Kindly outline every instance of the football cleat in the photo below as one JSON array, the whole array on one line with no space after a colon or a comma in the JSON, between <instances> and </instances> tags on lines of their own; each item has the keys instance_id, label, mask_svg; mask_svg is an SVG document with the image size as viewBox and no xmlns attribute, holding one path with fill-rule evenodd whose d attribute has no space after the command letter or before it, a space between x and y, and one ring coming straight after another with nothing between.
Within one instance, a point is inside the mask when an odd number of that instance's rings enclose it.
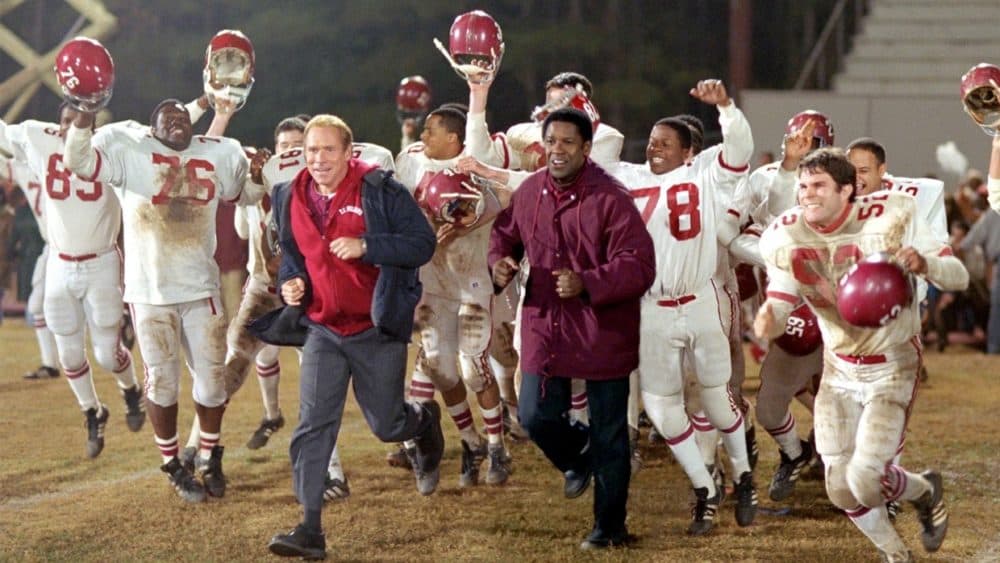
<instances>
[{"instance_id":1,"label":"football cleat","mask_svg":"<svg viewBox=\"0 0 1000 563\"><path fill-rule=\"evenodd\" d=\"M60 373L58 369L43 365L33 371L25 373L22 377L25 379L29 379L34 380L38 379L55 378L59 377Z\"/></svg>"},{"instance_id":2,"label":"football cleat","mask_svg":"<svg viewBox=\"0 0 1000 563\"><path fill-rule=\"evenodd\" d=\"M278 418L271 420L265 416L261 421L260 425L247 442L247 448L253 450L262 448L267 444L269 439L272 434L284 426L285 422L283 415L279 412Z\"/></svg>"},{"instance_id":3,"label":"football cleat","mask_svg":"<svg viewBox=\"0 0 1000 563\"><path fill-rule=\"evenodd\" d=\"M813 456L812 446L809 442L800 440L802 452L797 458L792 459L783 451L779 450L780 458L780 464L769 486L769 496L771 500L780 501L787 499L794 492L795 484L801 473L809 464Z\"/></svg>"},{"instance_id":4,"label":"football cleat","mask_svg":"<svg viewBox=\"0 0 1000 563\"><path fill-rule=\"evenodd\" d=\"M914 560L910 551L903 551L891 554L881 550L879 550L880 557L880 561L884 563L912 563Z\"/></svg>"},{"instance_id":5,"label":"football cleat","mask_svg":"<svg viewBox=\"0 0 1000 563\"><path fill-rule=\"evenodd\" d=\"M410 458L417 484L418 491L423 495L429 495L433 493L439 481L440 473L440 462L444 449L444 439L440 423L441 413L439 404L433 401L418 404L423 410L422 416L430 416L430 421L423 433L416 438L416 446L414 450L414 455Z\"/></svg>"},{"instance_id":6,"label":"football cleat","mask_svg":"<svg viewBox=\"0 0 1000 563\"><path fill-rule=\"evenodd\" d=\"M931 489L919 498L911 502L917 511L919 520L923 529L921 534L921 538L924 549L929 553L937 551L940 547L948 530L949 516L943 498L943 480L941 474L935 471L925 471L920 475L931 484Z\"/></svg>"},{"instance_id":7,"label":"football cleat","mask_svg":"<svg viewBox=\"0 0 1000 563\"><path fill-rule=\"evenodd\" d=\"M748 454L748 462L752 472L756 467L759 456L759 448L756 438L755 427L748 417L748 428L745 434L746 449Z\"/></svg>"},{"instance_id":8,"label":"football cleat","mask_svg":"<svg viewBox=\"0 0 1000 563\"><path fill-rule=\"evenodd\" d=\"M122 391L123 397L126 407L126 413L125 415L126 423L130 431L135 432L139 431L143 426L146 419L146 413L145 413L142 394L137 385L135 385Z\"/></svg>"},{"instance_id":9,"label":"football cleat","mask_svg":"<svg viewBox=\"0 0 1000 563\"><path fill-rule=\"evenodd\" d=\"M462 449L461 470L459 485L460 487L465 488L478 485L480 466L489 454L486 443L482 442L475 448L470 447L467 441L461 440Z\"/></svg>"},{"instance_id":10,"label":"football cleat","mask_svg":"<svg viewBox=\"0 0 1000 563\"><path fill-rule=\"evenodd\" d=\"M289 557L300 557L305 560L321 560L326 558L326 547L324 534L310 531L300 524L292 531L286 534L280 534L273 536L268 545L269 550L275 555Z\"/></svg>"},{"instance_id":11,"label":"football cleat","mask_svg":"<svg viewBox=\"0 0 1000 563\"><path fill-rule=\"evenodd\" d=\"M688 535L702 535L710 531L714 526L714 521L718 508L722 501L722 489L717 488L714 496L709 497L707 487L701 487L694 490L696 500L691 509L692 521L687 530Z\"/></svg>"},{"instance_id":12,"label":"football cleat","mask_svg":"<svg viewBox=\"0 0 1000 563\"><path fill-rule=\"evenodd\" d=\"M501 485L505 483L512 471L511 466L511 459L506 450L503 444L491 444L488 448L488 457L489 461L486 478L486 484L491 485Z\"/></svg>"},{"instance_id":13,"label":"football cleat","mask_svg":"<svg viewBox=\"0 0 1000 563\"><path fill-rule=\"evenodd\" d=\"M325 479L324 488L324 500L329 501L342 500L348 498L350 495L349 485L346 476L342 479L332 477L328 474Z\"/></svg>"},{"instance_id":14,"label":"football cleat","mask_svg":"<svg viewBox=\"0 0 1000 563\"><path fill-rule=\"evenodd\" d=\"M104 432L110 413L105 405L100 405L101 412L98 416L98 409L94 408L88 409L85 413L85 426L87 429L87 451L88 457L93 458L97 457L103 449L104 445Z\"/></svg>"},{"instance_id":15,"label":"football cleat","mask_svg":"<svg viewBox=\"0 0 1000 563\"><path fill-rule=\"evenodd\" d=\"M187 471L193 474L195 470L195 459L198 454L198 449L195 447L186 447L180 452L179 461Z\"/></svg>"},{"instance_id":16,"label":"football cleat","mask_svg":"<svg viewBox=\"0 0 1000 563\"><path fill-rule=\"evenodd\" d=\"M895 500L886 502L886 509L888 517L891 522L895 522L898 514L902 512L902 507L901 503L897 500Z\"/></svg>"},{"instance_id":17,"label":"football cleat","mask_svg":"<svg viewBox=\"0 0 1000 563\"><path fill-rule=\"evenodd\" d=\"M224 496L226 488L226 479L222 469L222 459L224 451L224 446L216 445L212 449L209 459L205 460L200 455L195 458L195 463L197 468L200 473L205 490L213 497L220 498Z\"/></svg>"},{"instance_id":18,"label":"football cleat","mask_svg":"<svg viewBox=\"0 0 1000 563\"><path fill-rule=\"evenodd\" d=\"M719 506L725 501L727 495L726 484L726 476L721 463L706 465L708 472L712 477L719 496Z\"/></svg>"},{"instance_id":19,"label":"football cleat","mask_svg":"<svg viewBox=\"0 0 1000 563\"><path fill-rule=\"evenodd\" d=\"M184 500L188 502L201 502L205 500L206 496L205 490L202 485L181 463L175 456L167 463L161 466L161 470L168 474L169 481L179 496Z\"/></svg>"},{"instance_id":20,"label":"football cleat","mask_svg":"<svg viewBox=\"0 0 1000 563\"><path fill-rule=\"evenodd\" d=\"M758 499L751 472L744 472L740 477L738 481L734 483L736 502L735 516L737 523L740 527L745 527L752 524L757 510Z\"/></svg>"}]
</instances>

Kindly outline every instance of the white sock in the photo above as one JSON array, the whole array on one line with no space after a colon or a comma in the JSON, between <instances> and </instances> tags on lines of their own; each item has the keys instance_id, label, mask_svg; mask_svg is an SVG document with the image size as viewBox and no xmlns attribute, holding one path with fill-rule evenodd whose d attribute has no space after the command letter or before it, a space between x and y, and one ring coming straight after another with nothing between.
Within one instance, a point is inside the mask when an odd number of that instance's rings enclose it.
<instances>
[{"instance_id":1,"label":"white sock","mask_svg":"<svg viewBox=\"0 0 1000 563\"><path fill-rule=\"evenodd\" d=\"M715 484L711 475L708 471L693 435L693 428L689 426L688 430L678 437L674 439L667 438L667 443L678 462L682 467L689 478L694 488L707 488L709 492L708 497L715 496Z\"/></svg>"},{"instance_id":2,"label":"white sock","mask_svg":"<svg viewBox=\"0 0 1000 563\"><path fill-rule=\"evenodd\" d=\"M453 420L460 434L461 438L473 448L479 445L482 439L476 430L469 403L465 400L458 403L446 407L449 414Z\"/></svg>"},{"instance_id":3,"label":"white sock","mask_svg":"<svg viewBox=\"0 0 1000 563\"><path fill-rule=\"evenodd\" d=\"M336 445L332 451L328 466L328 476L332 479L346 480L344 474L339 454L339 445Z\"/></svg>"},{"instance_id":4,"label":"white sock","mask_svg":"<svg viewBox=\"0 0 1000 563\"><path fill-rule=\"evenodd\" d=\"M178 439L176 433L173 437L165 439L159 437L154 434L154 438L160 452L164 464L170 462L173 458L177 457L178 451Z\"/></svg>"},{"instance_id":5,"label":"white sock","mask_svg":"<svg viewBox=\"0 0 1000 563\"><path fill-rule=\"evenodd\" d=\"M280 363L276 362L269 366L263 366L256 364L257 375L266 416L268 420L275 420L281 415L280 411L278 397L278 387L280 379Z\"/></svg>"},{"instance_id":6,"label":"white sock","mask_svg":"<svg viewBox=\"0 0 1000 563\"><path fill-rule=\"evenodd\" d=\"M134 387L138 388L137 379L131 353L127 348L119 344L115 354L117 362L117 367L112 373L120 390L125 390Z\"/></svg>"},{"instance_id":7,"label":"white sock","mask_svg":"<svg viewBox=\"0 0 1000 563\"><path fill-rule=\"evenodd\" d=\"M867 536L878 549L890 554L903 553L907 551L906 547L892 525L884 504L871 508L860 507L851 511L846 511L848 516L863 534Z\"/></svg>"},{"instance_id":8,"label":"white sock","mask_svg":"<svg viewBox=\"0 0 1000 563\"><path fill-rule=\"evenodd\" d=\"M503 405L499 404L495 407L490 409L480 408L483 419L489 445L502 444L503 440L503 429L502 406Z\"/></svg>"},{"instance_id":9,"label":"white sock","mask_svg":"<svg viewBox=\"0 0 1000 563\"><path fill-rule=\"evenodd\" d=\"M94 384L89 364L86 360L80 368L73 370L66 370L66 374L67 380L82 410L86 411L92 408L99 408L100 404Z\"/></svg>"},{"instance_id":10,"label":"white sock","mask_svg":"<svg viewBox=\"0 0 1000 563\"><path fill-rule=\"evenodd\" d=\"M428 402L434 400L435 388L433 383L428 376L419 371L419 369L415 369L411 376L410 388L409 395L410 399L420 402Z\"/></svg>"},{"instance_id":11,"label":"white sock","mask_svg":"<svg viewBox=\"0 0 1000 563\"><path fill-rule=\"evenodd\" d=\"M787 411L784 423L779 427L774 429L770 428L765 429L777 443L779 447L789 458L794 459L798 458L802 453L801 442L798 436L795 418Z\"/></svg>"},{"instance_id":12,"label":"white sock","mask_svg":"<svg viewBox=\"0 0 1000 563\"><path fill-rule=\"evenodd\" d=\"M578 379L571 379L571 408L569 412L569 417L571 422L577 422L589 427L589 418L588 403L586 389L586 381Z\"/></svg>"},{"instance_id":13,"label":"white sock","mask_svg":"<svg viewBox=\"0 0 1000 563\"><path fill-rule=\"evenodd\" d=\"M203 460L207 460L211 457L212 449L219 444L220 437L220 433L207 433L202 430L200 433L200 442L199 457Z\"/></svg>"},{"instance_id":14,"label":"white sock","mask_svg":"<svg viewBox=\"0 0 1000 563\"><path fill-rule=\"evenodd\" d=\"M919 498L931 489L931 485L925 478L918 474L910 472L897 465L890 465L882 481L884 495L889 500L912 501Z\"/></svg>"},{"instance_id":15,"label":"white sock","mask_svg":"<svg viewBox=\"0 0 1000 563\"><path fill-rule=\"evenodd\" d=\"M711 424L703 411L699 411L688 416L694 429L695 444L697 444L702 460L705 465L714 465L716 460L719 437L718 431Z\"/></svg>"}]
</instances>

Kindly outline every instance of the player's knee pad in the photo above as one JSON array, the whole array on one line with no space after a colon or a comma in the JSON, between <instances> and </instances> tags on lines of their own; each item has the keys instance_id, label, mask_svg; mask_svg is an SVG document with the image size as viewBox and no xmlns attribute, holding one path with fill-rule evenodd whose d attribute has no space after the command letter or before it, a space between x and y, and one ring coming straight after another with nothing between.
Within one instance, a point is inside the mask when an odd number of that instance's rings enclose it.
<instances>
[{"instance_id":1,"label":"player's knee pad","mask_svg":"<svg viewBox=\"0 0 1000 563\"><path fill-rule=\"evenodd\" d=\"M684 407L683 396L679 393L666 396L655 395L647 392L642 392L642 401L648 416L662 435L668 439L673 439L678 437L688 430L690 423Z\"/></svg>"},{"instance_id":2,"label":"player's knee pad","mask_svg":"<svg viewBox=\"0 0 1000 563\"><path fill-rule=\"evenodd\" d=\"M498 323L494 326L493 337L490 347L490 356L498 362L503 367L512 370L517 366L519 359L518 355L513 346L513 326L509 323Z\"/></svg>"},{"instance_id":3,"label":"player's knee pad","mask_svg":"<svg viewBox=\"0 0 1000 563\"><path fill-rule=\"evenodd\" d=\"M453 356L448 356L450 360L441 362L442 356L438 351L429 349L426 345L427 341L422 339L422 344L417 356L415 366L415 373L418 372L431 381L438 390L448 390L460 383L458 372Z\"/></svg>"},{"instance_id":4,"label":"player's knee pad","mask_svg":"<svg viewBox=\"0 0 1000 563\"><path fill-rule=\"evenodd\" d=\"M125 363L122 352L129 353L120 343L118 325L112 327L92 327L90 336L95 359L100 366L108 371L117 372L121 371Z\"/></svg>"},{"instance_id":5,"label":"player's knee pad","mask_svg":"<svg viewBox=\"0 0 1000 563\"><path fill-rule=\"evenodd\" d=\"M743 419L741 411L736 406L728 388L728 384L716 385L718 386L703 387L701 392L703 409L714 427L723 432L730 433L741 428Z\"/></svg>"},{"instance_id":6,"label":"player's knee pad","mask_svg":"<svg viewBox=\"0 0 1000 563\"><path fill-rule=\"evenodd\" d=\"M493 333L492 318L489 310L478 303L462 303L459 308L458 315L458 347L460 352L467 355L477 355L486 353L489 349Z\"/></svg>"},{"instance_id":7,"label":"player's knee pad","mask_svg":"<svg viewBox=\"0 0 1000 563\"><path fill-rule=\"evenodd\" d=\"M84 333L80 333L67 336L55 335L58 358L61 365L66 369L72 370L80 368L86 361Z\"/></svg>"},{"instance_id":8,"label":"player's knee pad","mask_svg":"<svg viewBox=\"0 0 1000 563\"><path fill-rule=\"evenodd\" d=\"M44 295L45 297L44 285L33 285L33 287L26 305L26 310L32 317L39 318L44 318Z\"/></svg>"},{"instance_id":9,"label":"player's knee pad","mask_svg":"<svg viewBox=\"0 0 1000 563\"><path fill-rule=\"evenodd\" d=\"M162 366L156 367L147 364L145 382L146 398L155 405L162 407L168 407L177 403L179 391L179 370L174 369Z\"/></svg>"},{"instance_id":10,"label":"player's knee pad","mask_svg":"<svg viewBox=\"0 0 1000 563\"><path fill-rule=\"evenodd\" d=\"M854 455L847 464L846 471L846 480L853 495L861 505L868 507L875 507L885 503L886 499L883 494L882 481L885 469L885 464L873 459L864 456Z\"/></svg>"},{"instance_id":11,"label":"player's knee pad","mask_svg":"<svg viewBox=\"0 0 1000 563\"><path fill-rule=\"evenodd\" d=\"M825 485L828 496L833 504L844 511L854 509L858 506L859 501L852 491L847 479L848 465L848 459L843 456L822 456L825 468Z\"/></svg>"},{"instance_id":12,"label":"player's knee pad","mask_svg":"<svg viewBox=\"0 0 1000 563\"><path fill-rule=\"evenodd\" d=\"M475 355L469 355L461 351L458 356L461 376L466 386L474 393L479 393L496 383L490 366L488 357L485 352Z\"/></svg>"},{"instance_id":13,"label":"player's knee pad","mask_svg":"<svg viewBox=\"0 0 1000 563\"><path fill-rule=\"evenodd\" d=\"M228 397L226 389L226 372L224 364L195 372L192 393L194 401L199 404L209 408L217 407L225 403Z\"/></svg>"}]
</instances>

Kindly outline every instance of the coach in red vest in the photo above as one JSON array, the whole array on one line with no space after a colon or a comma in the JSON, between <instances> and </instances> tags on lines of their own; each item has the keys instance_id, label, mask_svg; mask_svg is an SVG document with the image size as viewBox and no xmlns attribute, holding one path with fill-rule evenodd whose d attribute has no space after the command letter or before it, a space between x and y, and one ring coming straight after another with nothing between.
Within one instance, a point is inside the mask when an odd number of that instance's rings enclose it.
<instances>
[{"instance_id":1,"label":"coach in red vest","mask_svg":"<svg viewBox=\"0 0 1000 563\"><path fill-rule=\"evenodd\" d=\"M327 464L339 431L348 385L353 377L354 393L366 420L378 438L389 443L417 439L417 471L436 475L444 445L438 403L405 403L404 380L414 309L422 291L416 270L432 258L436 237L409 192L388 173L353 157L351 128L341 119L331 115L317 115L305 128L306 167L292 182L275 186L272 200L279 241L283 254L278 278L284 303L304 311L297 324L306 329L300 375L300 420L290 443L294 491L304 510L304 520L291 533L275 535L268 546L275 555L325 558L325 539L320 525Z\"/></svg>"}]
</instances>

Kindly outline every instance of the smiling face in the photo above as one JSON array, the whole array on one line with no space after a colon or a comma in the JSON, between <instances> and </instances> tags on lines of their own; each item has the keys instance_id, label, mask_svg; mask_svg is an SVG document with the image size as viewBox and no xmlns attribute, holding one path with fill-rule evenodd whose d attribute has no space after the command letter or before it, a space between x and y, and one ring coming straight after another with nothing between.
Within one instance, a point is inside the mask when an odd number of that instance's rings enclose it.
<instances>
[{"instance_id":1,"label":"smiling face","mask_svg":"<svg viewBox=\"0 0 1000 563\"><path fill-rule=\"evenodd\" d=\"M346 176L352 155L352 145L345 141L344 133L335 127L318 126L308 129L305 139L306 164L310 174L322 193L329 193L334 192L342 179Z\"/></svg>"},{"instance_id":2,"label":"smiling face","mask_svg":"<svg viewBox=\"0 0 1000 563\"><path fill-rule=\"evenodd\" d=\"M155 115L152 130L153 136L169 148L180 151L186 149L189 145L193 135L192 124L187 109L181 104L170 103L163 105Z\"/></svg>"},{"instance_id":3,"label":"smiling face","mask_svg":"<svg viewBox=\"0 0 1000 563\"><path fill-rule=\"evenodd\" d=\"M690 155L690 149L683 148L680 136L673 127L666 125L656 125L651 130L646 150L646 157L652 172L657 175L667 173L682 165Z\"/></svg>"},{"instance_id":4,"label":"smiling face","mask_svg":"<svg viewBox=\"0 0 1000 563\"><path fill-rule=\"evenodd\" d=\"M826 227L833 223L841 214L848 204L854 188L851 184L838 185L831 175L825 171L802 169L799 175L798 200L803 210L804 218L810 223L818 227Z\"/></svg>"},{"instance_id":5,"label":"smiling face","mask_svg":"<svg viewBox=\"0 0 1000 563\"><path fill-rule=\"evenodd\" d=\"M592 146L589 141L585 142L578 128L574 123L561 121L552 121L545 132L544 141L548 170L553 179L560 183L572 180L583 166Z\"/></svg>"},{"instance_id":6,"label":"smiling face","mask_svg":"<svg viewBox=\"0 0 1000 563\"><path fill-rule=\"evenodd\" d=\"M861 148L851 148L847 154L848 158L855 167L857 174L857 187L859 195L865 195L882 189L882 177L884 176L886 169L885 163L879 163L876 155L871 151Z\"/></svg>"}]
</instances>

